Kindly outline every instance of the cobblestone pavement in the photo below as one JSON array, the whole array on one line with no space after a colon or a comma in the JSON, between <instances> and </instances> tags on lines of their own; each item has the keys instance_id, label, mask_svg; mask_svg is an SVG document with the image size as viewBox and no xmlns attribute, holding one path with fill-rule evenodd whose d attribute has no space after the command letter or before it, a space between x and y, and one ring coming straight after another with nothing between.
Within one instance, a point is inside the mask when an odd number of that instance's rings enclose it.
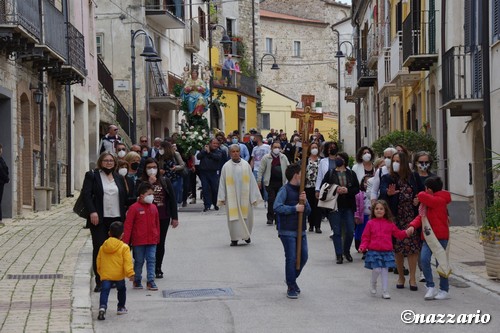
<instances>
[{"instance_id":1,"label":"cobblestone pavement","mask_svg":"<svg viewBox=\"0 0 500 333\"><path fill-rule=\"evenodd\" d=\"M63 200L61 204L49 211L27 214L24 218L4 220L5 226L0 228L0 332L94 332L90 305L91 291L91 244L88 230L83 229L84 221L72 213L72 208L75 198ZM487 276L484 261L483 250L475 227L452 227L450 232L451 238L451 247L450 256L455 280L462 284L473 283L494 293L500 295L500 282ZM194 216L181 210L180 218L185 220ZM191 205L185 211L193 211L195 205ZM328 233L323 233L324 237L328 237Z\"/></svg>"},{"instance_id":2,"label":"cobblestone pavement","mask_svg":"<svg viewBox=\"0 0 500 333\"><path fill-rule=\"evenodd\" d=\"M0 331L5 333L16 332L70 332L72 317L72 296L75 268L80 251L89 237L89 232L82 228L85 223L70 210L75 199L68 199L50 211L37 213L31 213L20 219L10 219L4 220L6 225L0 229Z\"/></svg>"}]
</instances>

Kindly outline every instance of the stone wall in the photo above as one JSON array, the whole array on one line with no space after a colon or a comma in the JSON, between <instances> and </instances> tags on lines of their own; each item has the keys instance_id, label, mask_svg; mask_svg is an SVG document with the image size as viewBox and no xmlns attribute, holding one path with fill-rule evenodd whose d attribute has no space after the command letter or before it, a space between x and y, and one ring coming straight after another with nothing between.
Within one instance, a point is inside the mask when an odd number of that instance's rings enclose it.
<instances>
[{"instance_id":1,"label":"stone wall","mask_svg":"<svg viewBox=\"0 0 500 333\"><path fill-rule=\"evenodd\" d=\"M317 20L329 23L335 23L350 15L350 6L331 0L267 0L260 3L260 8L271 11L304 18Z\"/></svg>"}]
</instances>

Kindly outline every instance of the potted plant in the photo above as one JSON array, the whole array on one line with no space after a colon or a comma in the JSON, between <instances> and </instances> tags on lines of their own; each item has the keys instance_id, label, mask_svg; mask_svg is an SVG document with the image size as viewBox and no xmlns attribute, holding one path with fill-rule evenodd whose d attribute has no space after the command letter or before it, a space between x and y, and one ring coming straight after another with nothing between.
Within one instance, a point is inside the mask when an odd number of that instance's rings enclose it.
<instances>
[{"instance_id":1,"label":"potted plant","mask_svg":"<svg viewBox=\"0 0 500 333\"><path fill-rule=\"evenodd\" d=\"M352 74L352 71L354 67L356 62L356 58L352 57L353 56L349 56L346 58L345 67L346 70L349 75Z\"/></svg>"},{"instance_id":2,"label":"potted plant","mask_svg":"<svg viewBox=\"0 0 500 333\"><path fill-rule=\"evenodd\" d=\"M494 197L493 203L485 209L484 214L483 223L479 230L481 240L482 240L486 266L486 270L489 277L500 278L500 181L495 181L492 186Z\"/></svg>"}]
</instances>

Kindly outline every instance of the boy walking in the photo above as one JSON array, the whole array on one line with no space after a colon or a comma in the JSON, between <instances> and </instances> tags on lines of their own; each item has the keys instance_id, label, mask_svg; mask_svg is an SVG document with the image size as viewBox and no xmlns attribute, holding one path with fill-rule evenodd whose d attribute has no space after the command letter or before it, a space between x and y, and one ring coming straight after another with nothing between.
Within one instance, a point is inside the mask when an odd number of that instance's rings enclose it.
<instances>
[{"instance_id":1,"label":"boy walking","mask_svg":"<svg viewBox=\"0 0 500 333\"><path fill-rule=\"evenodd\" d=\"M442 190L443 183L440 177L434 176L425 179L425 191L420 192L417 196L421 206L423 205L426 209L426 213L418 216L411 222L408 229L411 234L418 228L422 228L422 236L423 242L420 257L421 265L426 281L427 292L424 297L425 301L434 299L439 300L447 299L449 290L448 276L451 271L448 264L447 256L445 251L449 240L449 230L447 206L451 201L451 196L449 192ZM436 288L433 280L431 264L431 256L434 254L438 262L438 272L440 276L440 285L439 292Z\"/></svg>"},{"instance_id":2,"label":"boy walking","mask_svg":"<svg viewBox=\"0 0 500 333\"><path fill-rule=\"evenodd\" d=\"M110 226L109 233L109 237L100 248L96 260L97 270L101 278L101 285L100 302L98 320L104 320L110 291L112 283L116 284L118 302L117 311L118 315L126 314L127 310L125 306L126 298L126 287L124 278L126 277L133 282L134 276L134 272L132 263L132 259L129 246L121 241L124 228L122 222L113 222Z\"/></svg>"},{"instance_id":3,"label":"boy walking","mask_svg":"<svg viewBox=\"0 0 500 333\"><path fill-rule=\"evenodd\" d=\"M138 188L138 201L129 207L126 217L125 224L125 230L123 240L126 244L131 244L133 247L134 267L135 277L133 284L134 289L143 289L142 281L142 268L146 260L147 278L147 289L153 291L159 290L154 281L155 275L156 247L160 239L160 225L159 216L157 208L153 203L154 198L152 185L146 182L142 182Z\"/></svg>"},{"instance_id":4,"label":"boy walking","mask_svg":"<svg viewBox=\"0 0 500 333\"><path fill-rule=\"evenodd\" d=\"M301 169L300 165L295 163L286 167L285 174L288 183L281 187L275 199L273 207L277 217L277 224L278 234L284 248L285 254L285 271L287 287L287 297L293 299L297 298L301 291L296 281L307 261L308 257L308 250L306 234L306 217L311 213L311 207L307 201L305 191L299 193L301 174ZM296 269L298 227L298 212L303 212L301 252L300 269ZM300 205L299 200L305 203Z\"/></svg>"}]
</instances>

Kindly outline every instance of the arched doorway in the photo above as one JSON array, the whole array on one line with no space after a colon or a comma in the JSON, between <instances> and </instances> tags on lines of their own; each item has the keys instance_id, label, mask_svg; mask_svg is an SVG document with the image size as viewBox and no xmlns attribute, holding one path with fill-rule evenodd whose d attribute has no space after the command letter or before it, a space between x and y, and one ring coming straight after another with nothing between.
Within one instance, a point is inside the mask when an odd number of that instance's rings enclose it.
<instances>
[{"instance_id":1,"label":"arched doorway","mask_svg":"<svg viewBox=\"0 0 500 333\"><path fill-rule=\"evenodd\" d=\"M48 178L49 187L53 188L52 195L52 204L58 204L58 179L59 169L57 161L57 136L58 118L58 114L57 109L54 103L51 103L49 107L49 133L48 164L49 168L48 173Z\"/></svg>"},{"instance_id":2,"label":"arched doorway","mask_svg":"<svg viewBox=\"0 0 500 333\"><path fill-rule=\"evenodd\" d=\"M32 121L32 115L30 103L27 94L22 94L20 98L20 131L21 135L19 145L21 158L19 162L19 168L18 170L20 182L19 181L18 200L19 204L18 209L18 214L21 214L22 207L25 206L33 207L33 190L34 186L33 177L33 141L32 136L33 132Z\"/></svg>"}]
</instances>

